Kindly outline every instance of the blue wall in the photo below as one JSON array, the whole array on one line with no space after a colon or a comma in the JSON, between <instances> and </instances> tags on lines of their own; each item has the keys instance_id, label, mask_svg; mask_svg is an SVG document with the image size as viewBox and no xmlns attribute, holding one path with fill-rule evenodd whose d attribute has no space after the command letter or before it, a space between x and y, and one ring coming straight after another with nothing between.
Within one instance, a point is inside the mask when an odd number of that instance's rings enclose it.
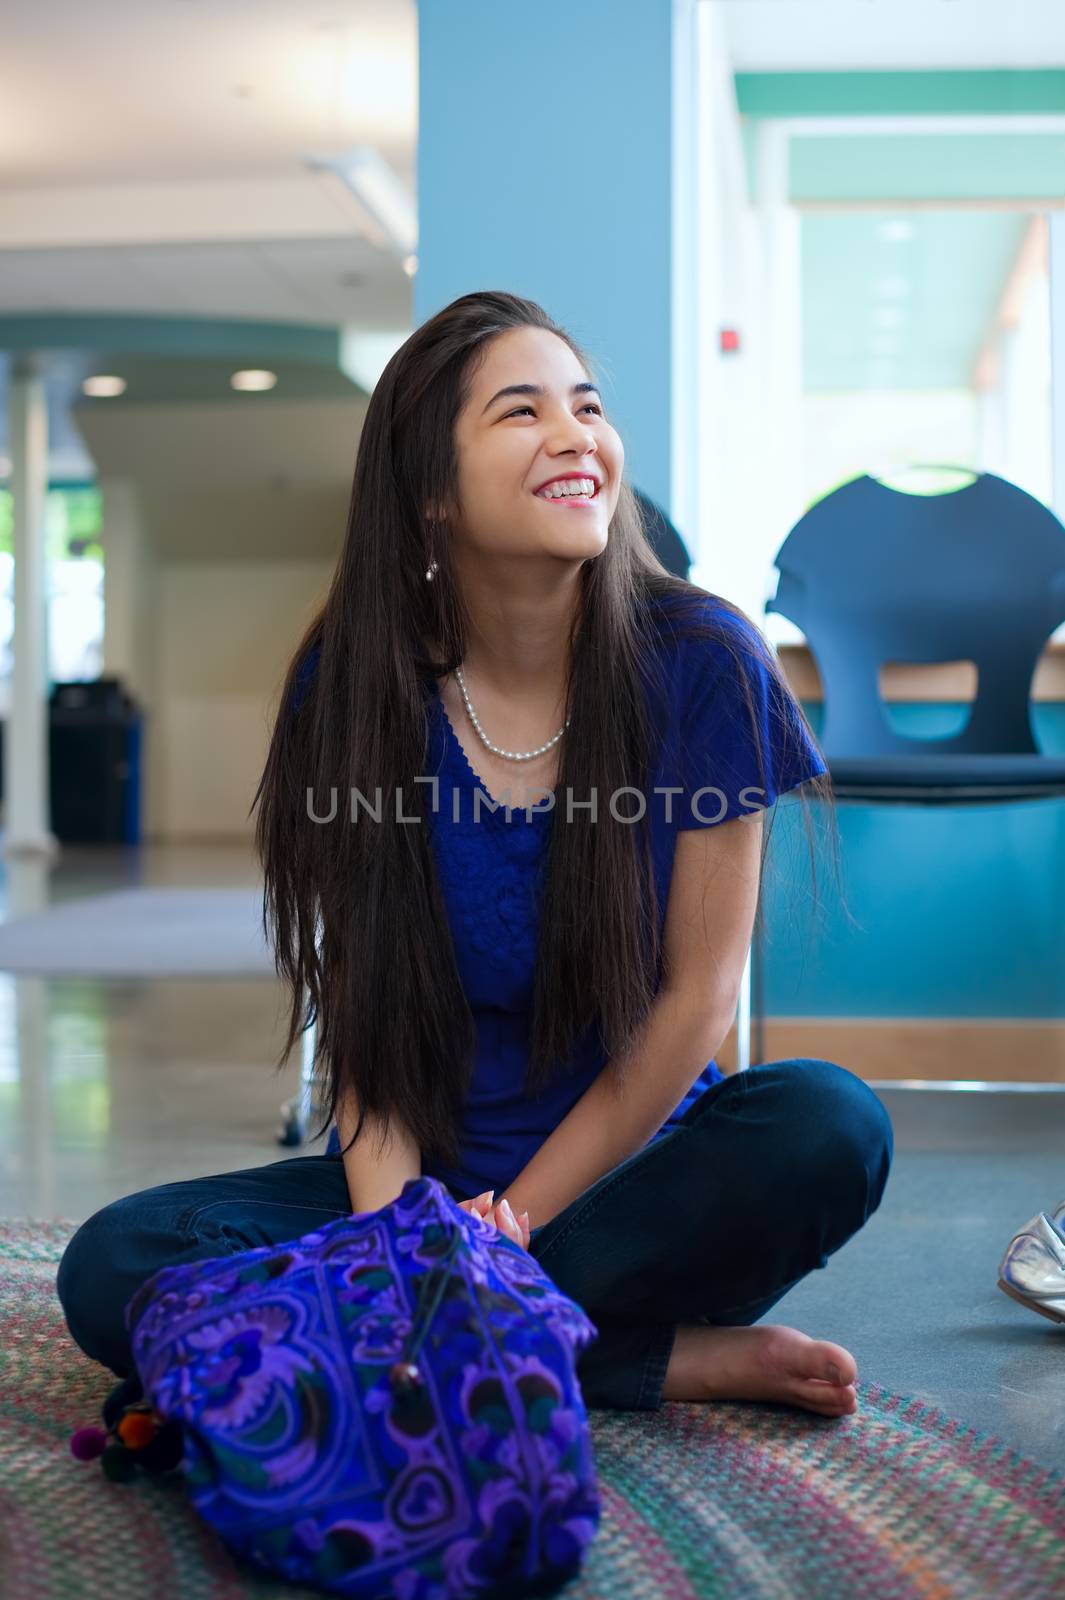
<instances>
[{"instance_id":1,"label":"blue wall","mask_svg":"<svg viewBox=\"0 0 1065 1600\"><path fill-rule=\"evenodd\" d=\"M420 117L418 150L419 266L414 282L414 319L417 326L457 296L480 289L501 289L534 299L580 343L602 383L605 403L625 443L628 479L670 509L671 353L671 0L540 0L531 8L488 0L419 0Z\"/></svg>"}]
</instances>

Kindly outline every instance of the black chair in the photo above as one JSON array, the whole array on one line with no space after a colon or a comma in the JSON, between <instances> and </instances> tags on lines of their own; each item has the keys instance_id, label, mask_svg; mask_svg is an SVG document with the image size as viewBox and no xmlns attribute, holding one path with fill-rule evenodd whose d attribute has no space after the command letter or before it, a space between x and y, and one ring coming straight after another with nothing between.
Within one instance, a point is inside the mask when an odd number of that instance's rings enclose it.
<instances>
[{"instance_id":1,"label":"black chair","mask_svg":"<svg viewBox=\"0 0 1065 1600\"><path fill-rule=\"evenodd\" d=\"M690 558L683 539L675 526L658 505L639 489L634 488L634 494L640 510L644 525L644 531L660 562L671 574L687 579L690 568Z\"/></svg>"},{"instance_id":2,"label":"black chair","mask_svg":"<svg viewBox=\"0 0 1065 1600\"><path fill-rule=\"evenodd\" d=\"M1049 636L1065 619L1065 527L1041 502L1002 478L985 472L957 491L931 495L901 492L866 474L847 483L812 506L789 533L776 558L779 588L765 609L787 617L801 629L820 672L824 710L819 738L837 798L845 801L962 806L1065 796L1065 758L1039 752L1029 710L1032 677ZM910 738L892 726L879 692L878 672L884 662L934 663L961 660L975 662L979 678L969 714L961 730L941 738ZM756 1059L762 1060L761 952L755 952Z\"/></svg>"}]
</instances>

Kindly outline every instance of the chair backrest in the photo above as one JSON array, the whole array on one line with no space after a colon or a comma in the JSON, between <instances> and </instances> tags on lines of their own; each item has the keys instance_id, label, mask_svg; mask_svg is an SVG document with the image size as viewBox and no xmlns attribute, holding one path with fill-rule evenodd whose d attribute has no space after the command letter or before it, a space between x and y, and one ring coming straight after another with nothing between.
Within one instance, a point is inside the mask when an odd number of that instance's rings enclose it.
<instances>
[{"instance_id":1,"label":"chair backrest","mask_svg":"<svg viewBox=\"0 0 1065 1600\"><path fill-rule=\"evenodd\" d=\"M655 502L641 490L634 488L634 494L640 510L646 535L662 565L673 575L687 579L690 567L690 558L683 539L673 523Z\"/></svg>"},{"instance_id":2,"label":"chair backrest","mask_svg":"<svg viewBox=\"0 0 1065 1600\"><path fill-rule=\"evenodd\" d=\"M974 754L1038 754L1029 712L1031 680L1048 637L1065 618L1065 527L1042 503L1002 478L984 472L959 491L930 495L902 493L867 475L848 482L809 509L790 532L775 561L781 575L776 596L766 607L791 619L803 631L821 674L825 710L818 740L827 756L874 756L929 751ZM878 672L885 661L929 663L972 660L978 671L977 689L965 727L947 738L913 739L895 731L879 693Z\"/></svg>"}]
</instances>

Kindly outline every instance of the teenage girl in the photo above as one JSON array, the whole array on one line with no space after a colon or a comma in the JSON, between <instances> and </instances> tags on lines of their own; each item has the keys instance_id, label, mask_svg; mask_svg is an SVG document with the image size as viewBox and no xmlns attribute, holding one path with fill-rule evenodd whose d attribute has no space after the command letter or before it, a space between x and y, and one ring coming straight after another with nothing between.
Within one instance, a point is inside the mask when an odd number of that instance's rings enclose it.
<instances>
[{"instance_id":1,"label":"teenage girl","mask_svg":"<svg viewBox=\"0 0 1065 1600\"><path fill-rule=\"evenodd\" d=\"M328 594L291 659L255 804L266 925L292 1005L281 1066L313 1020L327 1150L251 1169L167 1184L117 1200L84 1223L65 1251L57 1285L73 1337L120 1375L132 1365L121 1310L133 1291L160 1266L289 1240L343 1215L381 1209L423 1172L530 1252L599 1330L576 1368L588 1405L653 1409L663 1400L773 1400L836 1418L855 1411L857 1362L842 1345L762 1320L776 1301L859 1230L880 1202L892 1156L892 1127L880 1099L850 1071L824 1060L786 1059L723 1077L713 1060L732 1023L756 915L775 801L790 790L831 810L828 772L805 718L762 635L736 606L665 571L651 551L625 471L622 441L580 348L537 304L497 291L460 297L417 329L391 359L374 390L360 437L345 540Z\"/></svg>"}]
</instances>

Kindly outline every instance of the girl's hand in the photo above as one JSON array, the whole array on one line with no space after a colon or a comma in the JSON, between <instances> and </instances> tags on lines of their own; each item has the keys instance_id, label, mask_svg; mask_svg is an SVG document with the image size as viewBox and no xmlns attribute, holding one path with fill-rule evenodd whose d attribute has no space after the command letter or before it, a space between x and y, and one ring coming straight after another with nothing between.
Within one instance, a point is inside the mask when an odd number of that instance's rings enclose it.
<instances>
[{"instance_id":1,"label":"girl's hand","mask_svg":"<svg viewBox=\"0 0 1065 1600\"><path fill-rule=\"evenodd\" d=\"M457 1203L461 1209L469 1213L474 1214L483 1219L487 1198L495 1191L487 1191L480 1196Z\"/></svg>"},{"instance_id":2,"label":"girl's hand","mask_svg":"<svg viewBox=\"0 0 1065 1600\"><path fill-rule=\"evenodd\" d=\"M461 1208L491 1224L525 1249L529 1249L530 1228L527 1210L517 1217L511 1212L508 1202L502 1201L493 1207L494 1190L489 1190L472 1199L458 1203Z\"/></svg>"}]
</instances>

